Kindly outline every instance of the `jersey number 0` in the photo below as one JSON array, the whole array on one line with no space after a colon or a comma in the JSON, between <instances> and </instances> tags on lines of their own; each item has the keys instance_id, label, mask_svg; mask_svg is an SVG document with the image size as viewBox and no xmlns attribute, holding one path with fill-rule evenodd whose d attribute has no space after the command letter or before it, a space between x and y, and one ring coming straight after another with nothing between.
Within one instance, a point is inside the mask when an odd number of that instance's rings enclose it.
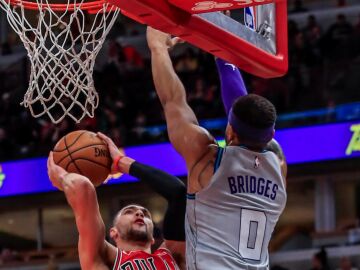
<instances>
[{"instance_id":1,"label":"jersey number 0","mask_svg":"<svg viewBox=\"0 0 360 270\"><path fill-rule=\"evenodd\" d=\"M264 239L266 224L266 216L264 212L254 210L246 209L241 209L240 227L240 231L239 252L242 257L246 259L255 260L259 261L261 257L262 248Z\"/></svg>"}]
</instances>

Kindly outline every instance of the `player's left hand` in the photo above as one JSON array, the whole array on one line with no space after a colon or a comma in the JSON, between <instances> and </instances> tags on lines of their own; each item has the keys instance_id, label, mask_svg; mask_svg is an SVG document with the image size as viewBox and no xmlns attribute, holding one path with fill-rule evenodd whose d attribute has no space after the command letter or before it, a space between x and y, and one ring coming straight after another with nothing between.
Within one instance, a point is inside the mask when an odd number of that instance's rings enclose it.
<instances>
[{"instance_id":1,"label":"player's left hand","mask_svg":"<svg viewBox=\"0 0 360 270\"><path fill-rule=\"evenodd\" d=\"M58 189L63 191L62 179L63 179L66 174L68 174L68 172L60 166L56 165L53 159L53 152L51 151L50 153L47 161L48 175L54 187L58 188Z\"/></svg>"},{"instance_id":2,"label":"player's left hand","mask_svg":"<svg viewBox=\"0 0 360 270\"><path fill-rule=\"evenodd\" d=\"M120 156L124 156L124 155L115 144L111 138L100 132L98 132L97 135L100 138L107 144L109 151L111 157L113 161L117 159ZM117 168L114 168L114 166L112 166L111 171L112 174L115 174L119 172Z\"/></svg>"}]
</instances>

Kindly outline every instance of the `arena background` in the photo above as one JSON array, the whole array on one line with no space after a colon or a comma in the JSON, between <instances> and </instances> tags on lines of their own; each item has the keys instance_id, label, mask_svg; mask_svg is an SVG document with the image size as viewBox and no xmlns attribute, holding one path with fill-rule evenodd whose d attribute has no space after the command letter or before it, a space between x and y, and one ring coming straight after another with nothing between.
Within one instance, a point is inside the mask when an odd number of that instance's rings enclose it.
<instances>
[{"instance_id":1,"label":"arena background","mask_svg":"<svg viewBox=\"0 0 360 270\"><path fill-rule=\"evenodd\" d=\"M311 269L313 257L323 248L327 253L330 269L350 269L344 267L350 262L354 268L360 268L360 64L360 2L356 0L310 0L302 1L288 0L289 71L285 77L265 80L243 73L249 92L266 96L276 105L279 115L276 127L276 137L283 146L289 163L288 200L286 208L277 226L272 239L270 261L273 269ZM46 118L35 119L19 104L27 86L29 66L23 46L7 23L5 12L1 11L0 16L0 200L0 269L79 269L76 247L77 235L73 215L62 194L52 188L46 177L46 156L58 139L71 130L77 129L100 130L113 138L118 145L124 147L127 154L139 160L162 168L184 179L185 171L182 161L168 144L161 106L155 94L150 71L149 52L146 44L144 27L124 17L119 17L97 59L94 75L96 87L100 95L100 104L94 119L84 119L79 125L68 119L55 126ZM187 44L178 47L172 52L175 68L186 86L189 102L204 126L208 128L221 142L226 121L219 93L219 83L213 57ZM98 188L99 203L105 223L108 229L114 214L124 204L135 202L145 205L153 212L157 238L161 239L161 223L166 205L165 200L155 194L144 185L131 178L110 179L109 185Z\"/></svg>"}]
</instances>

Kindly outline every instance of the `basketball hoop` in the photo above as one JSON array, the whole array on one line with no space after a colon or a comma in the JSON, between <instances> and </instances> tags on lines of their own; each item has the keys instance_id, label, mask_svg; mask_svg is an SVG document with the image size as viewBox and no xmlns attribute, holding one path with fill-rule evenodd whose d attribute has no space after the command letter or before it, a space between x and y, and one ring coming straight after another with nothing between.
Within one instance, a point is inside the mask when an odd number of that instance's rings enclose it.
<instances>
[{"instance_id":1,"label":"basketball hoop","mask_svg":"<svg viewBox=\"0 0 360 270\"><path fill-rule=\"evenodd\" d=\"M98 94L95 88L92 75L96 57L101 48L106 37L116 19L120 9L102 0L87 2L83 0L57 0L63 3L49 3L49 0L34 0L34 2L18 0L0 0L0 7L6 12L9 23L22 40L27 51L31 65L31 69L29 86L21 104L28 109L35 118L47 114L53 123L58 123L67 115L77 122L86 116L93 117L98 104Z\"/></svg>"}]
</instances>

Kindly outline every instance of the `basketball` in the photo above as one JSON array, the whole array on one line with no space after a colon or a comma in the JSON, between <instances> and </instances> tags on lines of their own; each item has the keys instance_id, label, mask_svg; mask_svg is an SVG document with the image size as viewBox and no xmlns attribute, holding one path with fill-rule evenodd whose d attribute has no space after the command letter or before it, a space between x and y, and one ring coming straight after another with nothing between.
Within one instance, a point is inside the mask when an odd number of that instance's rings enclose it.
<instances>
[{"instance_id":1,"label":"basketball","mask_svg":"<svg viewBox=\"0 0 360 270\"><path fill-rule=\"evenodd\" d=\"M53 157L55 163L71 173L77 173L87 177L96 186L98 186L104 182L110 173L111 169L112 160L110 156L108 148L105 142L98 137L97 137L95 133L84 130L79 130L70 133L60 139L53 149Z\"/></svg>"}]
</instances>

